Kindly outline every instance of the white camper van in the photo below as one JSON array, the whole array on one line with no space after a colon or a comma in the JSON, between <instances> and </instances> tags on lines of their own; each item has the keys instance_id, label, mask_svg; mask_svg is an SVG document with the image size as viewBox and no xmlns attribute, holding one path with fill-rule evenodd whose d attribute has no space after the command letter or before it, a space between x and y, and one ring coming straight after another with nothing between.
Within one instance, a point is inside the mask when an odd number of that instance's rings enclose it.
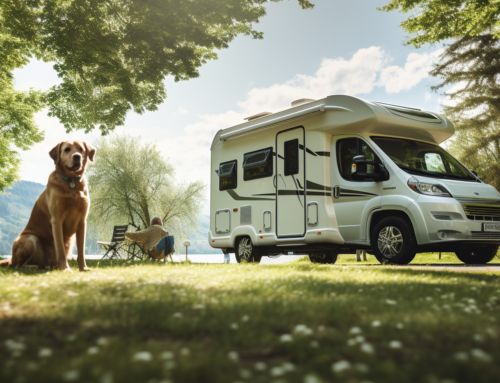
<instances>
[{"instance_id":1,"label":"white camper van","mask_svg":"<svg viewBox=\"0 0 500 383\"><path fill-rule=\"evenodd\" d=\"M235 253L238 261L257 262L265 255L290 254L308 254L312 262L335 263L338 253L355 253L357 249L367 249L382 263L407 264L421 251L453 251L463 263L487 263L496 255L500 239L500 195L494 187L484 183L438 145L453 135L454 130L449 120L437 114L406 107L365 101L349 96L335 95L319 100L299 100L289 109L274 114L264 113L248 118L247 122L219 131L214 138L211 148L210 246Z\"/></svg>"}]
</instances>

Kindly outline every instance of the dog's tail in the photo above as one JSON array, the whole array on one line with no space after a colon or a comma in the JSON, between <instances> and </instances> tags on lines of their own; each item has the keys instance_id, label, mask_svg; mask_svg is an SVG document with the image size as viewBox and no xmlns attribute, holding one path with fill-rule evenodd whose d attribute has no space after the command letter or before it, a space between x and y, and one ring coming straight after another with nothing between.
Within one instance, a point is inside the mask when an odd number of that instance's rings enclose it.
<instances>
[{"instance_id":1,"label":"dog's tail","mask_svg":"<svg viewBox=\"0 0 500 383\"><path fill-rule=\"evenodd\" d=\"M11 259L0 259L0 267L7 267L11 266Z\"/></svg>"}]
</instances>

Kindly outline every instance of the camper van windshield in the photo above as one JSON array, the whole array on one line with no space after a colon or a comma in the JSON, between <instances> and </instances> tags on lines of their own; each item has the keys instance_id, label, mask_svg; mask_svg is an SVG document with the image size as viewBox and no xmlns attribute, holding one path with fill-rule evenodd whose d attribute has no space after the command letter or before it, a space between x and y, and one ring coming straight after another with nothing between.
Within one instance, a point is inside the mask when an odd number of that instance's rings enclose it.
<instances>
[{"instance_id":1,"label":"camper van windshield","mask_svg":"<svg viewBox=\"0 0 500 383\"><path fill-rule=\"evenodd\" d=\"M461 180L478 181L469 171L447 152L437 145L405 139L382 137L371 137L374 142L403 170L411 174L421 175L430 177L456 179Z\"/></svg>"}]
</instances>

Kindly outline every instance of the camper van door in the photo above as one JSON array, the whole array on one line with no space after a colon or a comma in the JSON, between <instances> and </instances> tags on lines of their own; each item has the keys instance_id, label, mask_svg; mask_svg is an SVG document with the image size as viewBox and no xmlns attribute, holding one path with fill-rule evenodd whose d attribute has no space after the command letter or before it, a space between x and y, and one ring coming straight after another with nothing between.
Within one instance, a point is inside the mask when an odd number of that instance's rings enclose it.
<instances>
[{"instance_id":1,"label":"camper van door","mask_svg":"<svg viewBox=\"0 0 500 383\"><path fill-rule=\"evenodd\" d=\"M305 134L303 127L299 127L280 131L276 137L276 174L275 178L276 198L276 228L278 237L300 237L305 235L305 196L306 192L305 188L305 152L304 148Z\"/></svg>"}]
</instances>

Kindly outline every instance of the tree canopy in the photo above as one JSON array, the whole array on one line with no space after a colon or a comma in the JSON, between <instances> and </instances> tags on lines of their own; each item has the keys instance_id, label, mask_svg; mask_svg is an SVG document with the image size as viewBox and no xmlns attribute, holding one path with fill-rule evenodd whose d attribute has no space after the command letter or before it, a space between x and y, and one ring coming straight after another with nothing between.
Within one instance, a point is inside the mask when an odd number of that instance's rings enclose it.
<instances>
[{"instance_id":1,"label":"tree canopy","mask_svg":"<svg viewBox=\"0 0 500 383\"><path fill-rule=\"evenodd\" d=\"M98 127L104 135L124 123L127 112L132 110L138 113L155 110L166 98L164 79L168 74L179 80L197 77L200 65L217 57L217 50L226 48L239 33L259 39L263 35L254 29L254 25L265 13L265 3L278 0L205 0L189 1L167 0L1 0L0 5L0 125L0 191L11 182L17 167L16 148L25 149L42 138L33 121L34 113L46 105L51 116L57 117L67 130L82 129L88 132ZM12 71L26 64L32 57L51 63L62 81L43 94L32 92L19 92L13 89ZM313 7L309 0L297 0L302 8Z\"/></svg>"},{"instance_id":2,"label":"tree canopy","mask_svg":"<svg viewBox=\"0 0 500 383\"><path fill-rule=\"evenodd\" d=\"M407 43L419 47L424 44L442 42L447 45L431 74L441 78L442 82L433 89L444 90L450 101L444 108L445 113L451 117L457 130L457 134L451 148L465 164L477 171L484 180L493 184L500 190L500 11L499 0L392 0L382 9L387 10L399 10L413 14L402 23L402 27L412 34Z\"/></svg>"},{"instance_id":3,"label":"tree canopy","mask_svg":"<svg viewBox=\"0 0 500 383\"><path fill-rule=\"evenodd\" d=\"M137 227L148 227L152 218L156 216L160 217L166 226L181 232L196 221L203 185L197 182L182 186L176 185L173 176L173 168L163 160L159 151L155 146L142 144L136 139L124 136L117 136L110 139L102 138L97 145L97 154L95 164L89 168L89 182L92 199L92 207L89 219L97 226L111 232L111 227L116 224L125 224L129 223Z\"/></svg>"}]
</instances>

